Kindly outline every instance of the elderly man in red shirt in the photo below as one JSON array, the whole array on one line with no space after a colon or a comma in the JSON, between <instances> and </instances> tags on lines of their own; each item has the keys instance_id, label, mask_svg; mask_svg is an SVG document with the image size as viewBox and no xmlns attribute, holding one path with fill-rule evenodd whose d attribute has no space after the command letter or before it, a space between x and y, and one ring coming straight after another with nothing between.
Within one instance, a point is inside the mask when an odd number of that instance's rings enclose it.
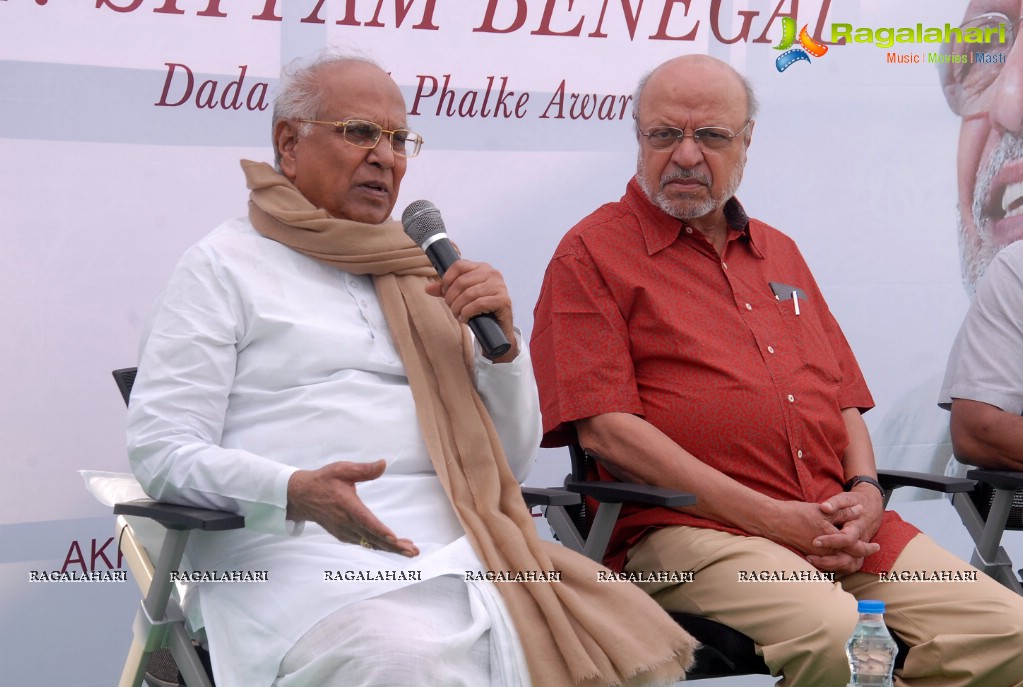
<instances>
[{"instance_id":1,"label":"elderly man in red shirt","mask_svg":"<svg viewBox=\"0 0 1023 687\"><path fill-rule=\"evenodd\" d=\"M625 507L604 562L621 571L692 570L692 582L654 581L643 585L666 609L705 615L750 635L783 685L844 686L850 677L843 648L857 620L856 598L884 599L888 624L911 648L896 685L1023 685L1023 600L944 550L895 513L883 511L870 437L860 414L874 404L852 352L792 239L746 214L736 197L753 131L756 102L748 82L724 62L696 54L667 61L641 80L634 102L639 154L637 172L620 201L599 208L565 235L548 268L536 310L531 346L544 419L544 446L577 442L599 457L600 475L695 492L699 504L681 509Z\"/></svg>"}]
</instances>

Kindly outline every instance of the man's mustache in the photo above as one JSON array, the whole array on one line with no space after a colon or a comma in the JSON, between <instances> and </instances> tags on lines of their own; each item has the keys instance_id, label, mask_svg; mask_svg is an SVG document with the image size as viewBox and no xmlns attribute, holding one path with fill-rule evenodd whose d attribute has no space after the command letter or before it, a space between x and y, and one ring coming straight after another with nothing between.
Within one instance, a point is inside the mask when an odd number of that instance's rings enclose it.
<instances>
[{"instance_id":1,"label":"man's mustache","mask_svg":"<svg viewBox=\"0 0 1023 687\"><path fill-rule=\"evenodd\" d=\"M662 188L673 181L687 179L695 179L705 185L710 186L711 180L705 175L695 170L687 169L679 169L667 173L661 177L660 183Z\"/></svg>"}]
</instances>

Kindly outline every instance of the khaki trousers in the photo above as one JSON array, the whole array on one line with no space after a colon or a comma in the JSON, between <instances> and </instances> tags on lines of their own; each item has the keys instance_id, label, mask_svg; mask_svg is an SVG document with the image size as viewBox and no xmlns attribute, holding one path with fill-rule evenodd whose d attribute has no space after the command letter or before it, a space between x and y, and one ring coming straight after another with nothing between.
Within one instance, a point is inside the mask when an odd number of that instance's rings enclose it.
<instances>
[{"instance_id":1,"label":"khaki trousers","mask_svg":"<svg viewBox=\"0 0 1023 687\"><path fill-rule=\"evenodd\" d=\"M692 527L667 527L650 534L629 551L628 571L692 571L692 581L683 583L649 582L640 585L667 610L702 615L731 626L752 638L774 676L783 675L779 685L806 687L845 687L850 677L844 649L858 618L856 599L877 599L886 602L885 622L911 648L894 684L907 687L1010 687L1023 685L1023 599L943 549L923 533L916 536L897 559L893 571L917 576L959 572L961 577L976 577L975 581L882 581L879 574L856 573L833 581L759 581L778 573L807 577L817 571L801 557L769 540Z\"/></svg>"}]
</instances>

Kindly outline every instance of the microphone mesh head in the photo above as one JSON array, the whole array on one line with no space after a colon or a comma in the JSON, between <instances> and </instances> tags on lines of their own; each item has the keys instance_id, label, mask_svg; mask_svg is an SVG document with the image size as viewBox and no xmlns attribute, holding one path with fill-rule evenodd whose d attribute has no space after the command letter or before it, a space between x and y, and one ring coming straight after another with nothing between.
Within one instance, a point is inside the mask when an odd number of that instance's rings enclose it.
<instances>
[{"instance_id":1,"label":"microphone mesh head","mask_svg":"<svg viewBox=\"0 0 1023 687\"><path fill-rule=\"evenodd\" d=\"M425 241L435 234L445 232L444 224L438 209L429 200L417 200L408 205L402 215L402 222L405 233L418 245L422 246Z\"/></svg>"}]
</instances>

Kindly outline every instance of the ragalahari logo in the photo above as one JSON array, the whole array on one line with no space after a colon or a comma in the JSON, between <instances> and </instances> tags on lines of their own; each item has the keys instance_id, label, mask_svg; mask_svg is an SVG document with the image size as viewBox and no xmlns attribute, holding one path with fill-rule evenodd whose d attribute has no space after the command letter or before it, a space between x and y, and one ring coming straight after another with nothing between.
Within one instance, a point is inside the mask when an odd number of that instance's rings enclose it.
<instances>
[{"instance_id":1,"label":"ragalahari logo","mask_svg":"<svg viewBox=\"0 0 1023 687\"><path fill-rule=\"evenodd\" d=\"M798 61L804 61L811 62L810 55L821 57L827 53L828 47L816 41L809 35L806 24L799 33L798 40L801 47L790 49L796 41L796 21L791 17L782 17L782 23L783 35L778 45L774 46L774 50L782 50L786 51L777 57L776 64L778 72L783 72Z\"/></svg>"}]
</instances>

